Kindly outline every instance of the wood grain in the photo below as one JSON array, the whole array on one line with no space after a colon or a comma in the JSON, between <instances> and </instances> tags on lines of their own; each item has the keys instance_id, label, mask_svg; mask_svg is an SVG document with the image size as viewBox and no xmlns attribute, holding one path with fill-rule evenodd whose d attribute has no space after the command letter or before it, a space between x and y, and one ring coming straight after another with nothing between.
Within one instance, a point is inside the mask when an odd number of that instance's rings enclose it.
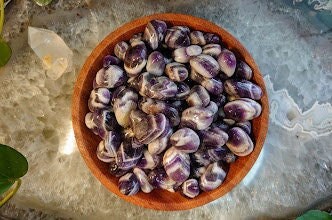
<instances>
[{"instance_id":1,"label":"wood grain","mask_svg":"<svg viewBox=\"0 0 332 220\"><path fill-rule=\"evenodd\" d=\"M182 210L189 209L203 205L219 198L234 188L246 175L252 167L261 152L268 128L268 122L269 108L266 88L261 74L259 69L253 58L240 42L224 29L206 20L188 15L176 14L155 14L149 16L143 17L125 24L111 33L96 47L88 58L83 66L76 82L72 102L72 119L76 141L80 152L90 170L101 183L108 189L123 199L136 205L148 208L160 210ZM202 193L194 199L188 199L182 196L178 193L172 193L162 190L155 190L149 194L141 192L134 196L126 196L120 193L117 186L118 179L109 174L107 164L100 161L96 156L96 148L101 139L92 133L85 125L84 118L89 109L87 103L92 87L92 83L97 71L102 67L102 60L105 55L113 53L114 44L122 40L129 40L133 34L144 31L146 24L152 19L158 19L163 20L170 25L184 25L189 27L194 30L199 30L214 33L220 36L222 40L230 50L234 51L237 57L244 60L254 71L253 81L261 87L264 93L261 102L263 110L261 116L253 120L253 135L255 143L255 147L252 153L248 156L239 158L236 162L231 165L230 170L223 184L214 191Z\"/></svg>"}]
</instances>

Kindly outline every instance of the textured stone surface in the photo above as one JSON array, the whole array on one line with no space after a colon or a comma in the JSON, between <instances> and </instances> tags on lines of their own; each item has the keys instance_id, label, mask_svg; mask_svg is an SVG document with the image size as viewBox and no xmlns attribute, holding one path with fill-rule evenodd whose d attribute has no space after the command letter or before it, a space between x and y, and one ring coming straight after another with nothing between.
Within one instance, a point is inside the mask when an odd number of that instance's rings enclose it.
<instances>
[{"instance_id":1,"label":"textured stone surface","mask_svg":"<svg viewBox=\"0 0 332 220\"><path fill-rule=\"evenodd\" d=\"M95 1L59 0L44 8L38 7L30 1L17 0L11 2L6 9L6 23L4 29L4 38L10 41L13 51L13 56L8 65L0 70L0 142L14 147L23 153L28 159L30 168L17 195L4 207L0 210L0 214L21 219L55 219L59 217L81 219L182 219L189 217L193 219L262 219L270 217L283 218L295 216L313 202L332 193L332 147L331 143L332 133L332 85L332 36L328 22L317 23L318 16L323 12L314 10L312 3L304 10L296 9L308 1L294 1L295 8L292 1L276 1L250 0L244 4L242 0L212 1L165 1L131 0ZM110 32L124 23L141 16L159 12L176 12L190 14L208 19L227 29L243 43L256 60L265 78L269 94L271 110L269 131L263 151L254 167L243 181L228 194L212 203L192 210L180 212L161 212L140 208L125 202L106 190L89 171L83 161L76 147L70 119L71 94L76 77L85 59L96 45ZM74 53L74 71L65 74L55 81L48 77L41 62L27 44L27 25L53 30L60 36ZM329 3L324 8L329 11Z\"/></svg>"}]
</instances>

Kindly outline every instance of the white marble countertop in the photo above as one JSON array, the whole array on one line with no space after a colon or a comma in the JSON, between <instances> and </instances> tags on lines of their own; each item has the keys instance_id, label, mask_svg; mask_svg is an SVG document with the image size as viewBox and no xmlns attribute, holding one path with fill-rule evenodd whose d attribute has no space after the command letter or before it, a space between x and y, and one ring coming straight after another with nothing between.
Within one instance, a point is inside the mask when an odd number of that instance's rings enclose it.
<instances>
[{"instance_id":1,"label":"white marble countertop","mask_svg":"<svg viewBox=\"0 0 332 220\"><path fill-rule=\"evenodd\" d=\"M29 170L18 193L7 205L0 209L0 215L16 219L56 219L61 218L88 219L246 219L291 218L299 214L315 201L326 197L332 194L332 85L332 0L323 1L322 5L308 5L306 0L302 1L227 0L223 1L193 0L183 1L115 0L111 1L55 0L49 7L41 8L30 1L22 0L13 0L6 9L6 21L3 34L13 49L13 55L8 65L0 69L0 142L12 146L22 152L29 161ZM189 14L207 19L223 27L239 39L251 53L261 69L267 86L271 109L269 131L262 153L253 168L243 181L230 192L221 198L209 204L187 211L165 212L144 209L125 202L107 190L90 172L76 148L71 122L71 97L76 77L84 61L95 46L111 31L132 19L157 12L175 12ZM28 45L27 26L41 27L52 30L61 36L74 53L74 71L65 74L55 81L48 77L39 59Z\"/></svg>"}]
</instances>

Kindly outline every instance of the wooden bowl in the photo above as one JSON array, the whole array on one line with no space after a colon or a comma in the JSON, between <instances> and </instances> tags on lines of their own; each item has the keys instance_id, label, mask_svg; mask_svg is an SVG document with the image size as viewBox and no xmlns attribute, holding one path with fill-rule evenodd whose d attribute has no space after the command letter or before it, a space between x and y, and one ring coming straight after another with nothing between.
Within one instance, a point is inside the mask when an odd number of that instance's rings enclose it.
<instances>
[{"instance_id":1,"label":"wooden bowl","mask_svg":"<svg viewBox=\"0 0 332 220\"><path fill-rule=\"evenodd\" d=\"M109 190L125 200L134 204L142 207L160 210L182 210L189 209L203 205L221 197L235 187L246 175L254 164L260 153L267 133L269 108L266 88L262 76L256 63L250 54L238 40L222 28L206 20L188 15L176 14L156 14L143 17L125 24L108 35L93 51L86 61L79 75L75 86L72 103L72 118L75 136L78 147L87 165L98 180ZM254 75L252 80L262 88L264 94L261 100L262 108L262 112L261 116L253 120L253 132L255 147L252 153L245 157L240 157L230 167L229 173L221 186L214 190L209 192L203 192L194 199L188 199L182 196L179 192L173 193L163 190L155 190L151 193L147 194L140 192L134 196L126 196L120 193L117 186L118 178L111 176L108 171L108 164L100 161L96 155L96 148L101 139L90 131L85 125L85 116L88 111L88 100L96 73L102 66L103 57L108 54L113 53L113 49L116 43L122 40L129 40L132 35L136 33L143 32L146 25L151 19L158 19L163 20L169 25L184 25L190 27L191 29L214 33L220 36L224 44L251 67Z\"/></svg>"}]
</instances>

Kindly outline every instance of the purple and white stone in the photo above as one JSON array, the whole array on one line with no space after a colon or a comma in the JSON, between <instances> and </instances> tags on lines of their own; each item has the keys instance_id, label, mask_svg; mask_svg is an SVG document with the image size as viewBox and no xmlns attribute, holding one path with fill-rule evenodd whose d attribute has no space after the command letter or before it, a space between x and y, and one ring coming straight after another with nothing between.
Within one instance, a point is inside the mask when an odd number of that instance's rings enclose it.
<instances>
[{"instance_id":1,"label":"purple and white stone","mask_svg":"<svg viewBox=\"0 0 332 220\"><path fill-rule=\"evenodd\" d=\"M190 34L190 36L191 44L196 45L204 46L206 43L206 41L204 37L204 33L200 31L192 31Z\"/></svg>"},{"instance_id":2,"label":"purple and white stone","mask_svg":"<svg viewBox=\"0 0 332 220\"><path fill-rule=\"evenodd\" d=\"M119 65L121 62L122 61L118 58L114 56L110 55L106 55L103 59L103 67L106 69L108 69L110 65Z\"/></svg>"},{"instance_id":3,"label":"purple and white stone","mask_svg":"<svg viewBox=\"0 0 332 220\"><path fill-rule=\"evenodd\" d=\"M137 107L138 96L136 92L133 89L123 86L121 87L120 87L114 92L113 97L113 108L115 115L116 118L119 124L123 127L128 127L130 124L130 118L129 116L132 110L135 110Z\"/></svg>"},{"instance_id":4,"label":"purple and white stone","mask_svg":"<svg viewBox=\"0 0 332 220\"><path fill-rule=\"evenodd\" d=\"M164 168L168 176L174 181L180 183L184 182L189 176L190 172L190 160L189 155L183 152L178 150L174 147L170 147L165 153L163 158L163 162Z\"/></svg>"},{"instance_id":5,"label":"purple and white stone","mask_svg":"<svg viewBox=\"0 0 332 220\"><path fill-rule=\"evenodd\" d=\"M187 179L182 185L182 194L190 198L194 198L198 195L199 195L200 190L199 189L199 185L197 180L195 179Z\"/></svg>"},{"instance_id":6,"label":"purple and white stone","mask_svg":"<svg viewBox=\"0 0 332 220\"><path fill-rule=\"evenodd\" d=\"M202 145L207 148L211 149L218 148L222 146L227 142L228 138L228 134L221 129L217 127L209 127L209 128L205 130L201 130L199 133L200 136L202 141Z\"/></svg>"},{"instance_id":7,"label":"purple and white stone","mask_svg":"<svg viewBox=\"0 0 332 220\"><path fill-rule=\"evenodd\" d=\"M235 155L240 156L246 156L250 154L253 150L254 149L254 145L251 139L247 133L242 129L238 127L232 127L228 132L229 138L226 144L227 146Z\"/></svg>"},{"instance_id":8,"label":"purple and white stone","mask_svg":"<svg viewBox=\"0 0 332 220\"><path fill-rule=\"evenodd\" d=\"M196 45L191 45L187 47L182 47L178 48L173 51L173 58L176 62L181 63L188 63L192 56L193 57L199 55L202 53L202 49L200 46Z\"/></svg>"},{"instance_id":9,"label":"purple and white stone","mask_svg":"<svg viewBox=\"0 0 332 220\"><path fill-rule=\"evenodd\" d=\"M115 160L113 152L108 151L108 149L106 149L104 141L101 141L98 145L97 149L96 154L99 160L104 161L102 162L110 163L110 162Z\"/></svg>"},{"instance_id":10,"label":"purple and white stone","mask_svg":"<svg viewBox=\"0 0 332 220\"><path fill-rule=\"evenodd\" d=\"M190 41L189 34L190 30L188 28L180 26L176 26L167 30L165 38L165 42L168 47L172 49L174 49L182 47L186 47L190 45Z\"/></svg>"},{"instance_id":11,"label":"purple and white stone","mask_svg":"<svg viewBox=\"0 0 332 220\"><path fill-rule=\"evenodd\" d=\"M142 158L140 159L136 165L137 167L145 170L147 169L151 169L151 170L155 168L160 164L161 160L160 156L156 154L151 154L148 150L144 150Z\"/></svg>"},{"instance_id":12,"label":"purple and white stone","mask_svg":"<svg viewBox=\"0 0 332 220\"><path fill-rule=\"evenodd\" d=\"M213 121L213 119L215 112L203 107L196 106L185 109L182 113L181 120L181 126L184 127L188 127L195 130L201 130L205 129L210 126Z\"/></svg>"},{"instance_id":13,"label":"purple and white stone","mask_svg":"<svg viewBox=\"0 0 332 220\"><path fill-rule=\"evenodd\" d=\"M122 194L127 195L129 196L134 195L139 191L140 187L139 181L137 180L136 176L132 173L128 173L121 177L120 178L118 184L119 189Z\"/></svg>"},{"instance_id":14,"label":"purple and white stone","mask_svg":"<svg viewBox=\"0 0 332 220\"><path fill-rule=\"evenodd\" d=\"M166 132L156 139L148 144L148 151L153 155L157 154L161 154L167 147L169 147L170 138L173 133L173 130L169 128L170 129L165 129Z\"/></svg>"},{"instance_id":15,"label":"purple and white stone","mask_svg":"<svg viewBox=\"0 0 332 220\"><path fill-rule=\"evenodd\" d=\"M130 45L125 54L124 61L124 68L130 77L135 76L141 72L146 65L147 61L147 49L143 41L139 41L139 42L136 41L134 46Z\"/></svg>"},{"instance_id":16,"label":"purple and white stone","mask_svg":"<svg viewBox=\"0 0 332 220\"><path fill-rule=\"evenodd\" d=\"M105 147L106 149L112 157L116 157L116 154L122 142L122 137L120 133L116 131L109 131L106 135L104 142Z\"/></svg>"},{"instance_id":17,"label":"purple and white stone","mask_svg":"<svg viewBox=\"0 0 332 220\"><path fill-rule=\"evenodd\" d=\"M176 82L181 82L187 79L188 75L188 71L186 67L182 64L177 62L173 62L168 64L167 63L165 70L166 75L172 80Z\"/></svg>"},{"instance_id":18,"label":"purple and white stone","mask_svg":"<svg viewBox=\"0 0 332 220\"><path fill-rule=\"evenodd\" d=\"M220 37L215 34L211 33L205 33L204 36L205 40L207 44L220 44L221 42L221 41Z\"/></svg>"},{"instance_id":19,"label":"purple and white stone","mask_svg":"<svg viewBox=\"0 0 332 220\"><path fill-rule=\"evenodd\" d=\"M200 144L200 140L198 134L197 136L196 132L189 128L182 128L178 130L170 137L170 144L176 148L177 149L185 153L191 153L196 152Z\"/></svg>"},{"instance_id":20,"label":"purple and white stone","mask_svg":"<svg viewBox=\"0 0 332 220\"><path fill-rule=\"evenodd\" d=\"M86 125L94 134L98 135L103 139L104 139L108 131L118 129L119 126L113 114L108 110L101 110L103 111L90 112L86 114L85 119L85 123Z\"/></svg>"},{"instance_id":21,"label":"purple and white stone","mask_svg":"<svg viewBox=\"0 0 332 220\"><path fill-rule=\"evenodd\" d=\"M133 171L139 183L141 190L145 193L150 193L154 188L149 182L148 177L144 171L142 169L138 168L134 168Z\"/></svg>"},{"instance_id":22,"label":"purple and white stone","mask_svg":"<svg viewBox=\"0 0 332 220\"><path fill-rule=\"evenodd\" d=\"M204 54L209 55L215 58L217 58L221 52L222 49L220 45L218 44L209 44L205 45L202 49L203 49L202 52Z\"/></svg>"},{"instance_id":23,"label":"purple and white stone","mask_svg":"<svg viewBox=\"0 0 332 220\"><path fill-rule=\"evenodd\" d=\"M95 78L95 88L103 87L110 88L115 88L122 85L127 81L127 77L123 69L120 67L116 65L109 65L107 69L103 68L98 71Z\"/></svg>"},{"instance_id":24,"label":"purple and white stone","mask_svg":"<svg viewBox=\"0 0 332 220\"><path fill-rule=\"evenodd\" d=\"M117 167L124 170L128 170L136 166L136 165L142 156L143 150L142 148L132 148L131 143L130 141L126 140L122 142L116 154L115 160L117 165L119 166Z\"/></svg>"},{"instance_id":25,"label":"purple and white stone","mask_svg":"<svg viewBox=\"0 0 332 220\"><path fill-rule=\"evenodd\" d=\"M207 78L212 78L216 76L219 73L220 69L218 62L211 56L203 54L201 54L190 59L190 64L191 68L199 74Z\"/></svg>"},{"instance_id":26,"label":"purple and white stone","mask_svg":"<svg viewBox=\"0 0 332 220\"><path fill-rule=\"evenodd\" d=\"M208 92L203 86L199 85L196 85L191 88L190 93L187 99L186 100L189 106L198 106L205 107L209 104L210 100L210 96Z\"/></svg>"},{"instance_id":27,"label":"purple and white stone","mask_svg":"<svg viewBox=\"0 0 332 220\"><path fill-rule=\"evenodd\" d=\"M167 26L165 22L160 20L151 20L147 25L144 32L143 38L153 50L157 49L159 45L163 40L165 36L167 28Z\"/></svg>"},{"instance_id":28,"label":"purple and white stone","mask_svg":"<svg viewBox=\"0 0 332 220\"><path fill-rule=\"evenodd\" d=\"M146 114L144 112L137 110L135 110L131 112L130 117L132 128L134 132L135 136L140 143L148 144L159 137L165 130L166 129L168 124L169 124L168 120L165 116L164 114L158 113L154 115Z\"/></svg>"},{"instance_id":29,"label":"purple and white stone","mask_svg":"<svg viewBox=\"0 0 332 220\"><path fill-rule=\"evenodd\" d=\"M236 98L248 98L256 100L260 100L263 94L262 89L257 85L247 80L241 79L243 80L241 80L230 79L225 81L224 86L226 93Z\"/></svg>"},{"instance_id":30,"label":"purple and white stone","mask_svg":"<svg viewBox=\"0 0 332 220\"><path fill-rule=\"evenodd\" d=\"M148 57L146 68L147 71L152 74L157 76L161 76L163 73L166 65L164 56L159 52L157 51L153 51Z\"/></svg>"},{"instance_id":31,"label":"purple and white stone","mask_svg":"<svg viewBox=\"0 0 332 220\"><path fill-rule=\"evenodd\" d=\"M126 51L127 51L129 47L128 43L124 42L125 41L121 41L117 43L114 48L114 53L119 59L123 61L125 57Z\"/></svg>"},{"instance_id":32,"label":"purple and white stone","mask_svg":"<svg viewBox=\"0 0 332 220\"><path fill-rule=\"evenodd\" d=\"M88 101L88 106L90 111L93 112L109 108L110 106L111 96L112 98L111 92L106 88L96 88L91 91L89 100Z\"/></svg>"},{"instance_id":33,"label":"purple and white stone","mask_svg":"<svg viewBox=\"0 0 332 220\"><path fill-rule=\"evenodd\" d=\"M248 64L243 61L239 60L237 64L237 68L234 75L237 78L249 80L251 80L252 76L253 76L253 74L252 70Z\"/></svg>"},{"instance_id":34,"label":"purple and white stone","mask_svg":"<svg viewBox=\"0 0 332 220\"><path fill-rule=\"evenodd\" d=\"M258 117L261 113L262 109L260 104L257 102L251 99L247 98L240 98L233 101L227 103L224 107L224 111L227 118L232 119L237 122L242 122L246 121L251 120Z\"/></svg>"},{"instance_id":35,"label":"purple and white stone","mask_svg":"<svg viewBox=\"0 0 332 220\"><path fill-rule=\"evenodd\" d=\"M176 182L170 178L169 178L164 169L165 168L159 167L161 168L157 168L149 172L148 176L149 182L153 187L157 188L164 189L170 192L175 192L175 191L179 185L180 184Z\"/></svg>"},{"instance_id":36,"label":"purple and white stone","mask_svg":"<svg viewBox=\"0 0 332 220\"><path fill-rule=\"evenodd\" d=\"M234 74L236 66L236 58L234 54L234 53L227 49L222 49L221 53L218 55L218 59L217 60L219 64L221 71L227 75L229 77L230 77Z\"/></svg>"},{"instance_id":37,"label":"purple and white stone","mask_svg":"<svg viewBox=\"0 0 332 220\"><path fill-rule=\"evenodd\" d=\"M203 191L210 191L215 189L221 185L225 178L227 174L227 172L218 162L214 162L208 166L204 174L200 177L199 182L200 189Z\"/></svg>"},{"instance_id":38,"label":"purple and white stone","mask_svg":"<svg viewBox=\"0 0 332 220\"><path fill-rule=\"evenodd\" d=\"M246 121L242 122L239 122L235 124L236 127L240 127L241 128L249 135L251 134L252 126L250 121Z\"/></svg>"}]
</instances>

